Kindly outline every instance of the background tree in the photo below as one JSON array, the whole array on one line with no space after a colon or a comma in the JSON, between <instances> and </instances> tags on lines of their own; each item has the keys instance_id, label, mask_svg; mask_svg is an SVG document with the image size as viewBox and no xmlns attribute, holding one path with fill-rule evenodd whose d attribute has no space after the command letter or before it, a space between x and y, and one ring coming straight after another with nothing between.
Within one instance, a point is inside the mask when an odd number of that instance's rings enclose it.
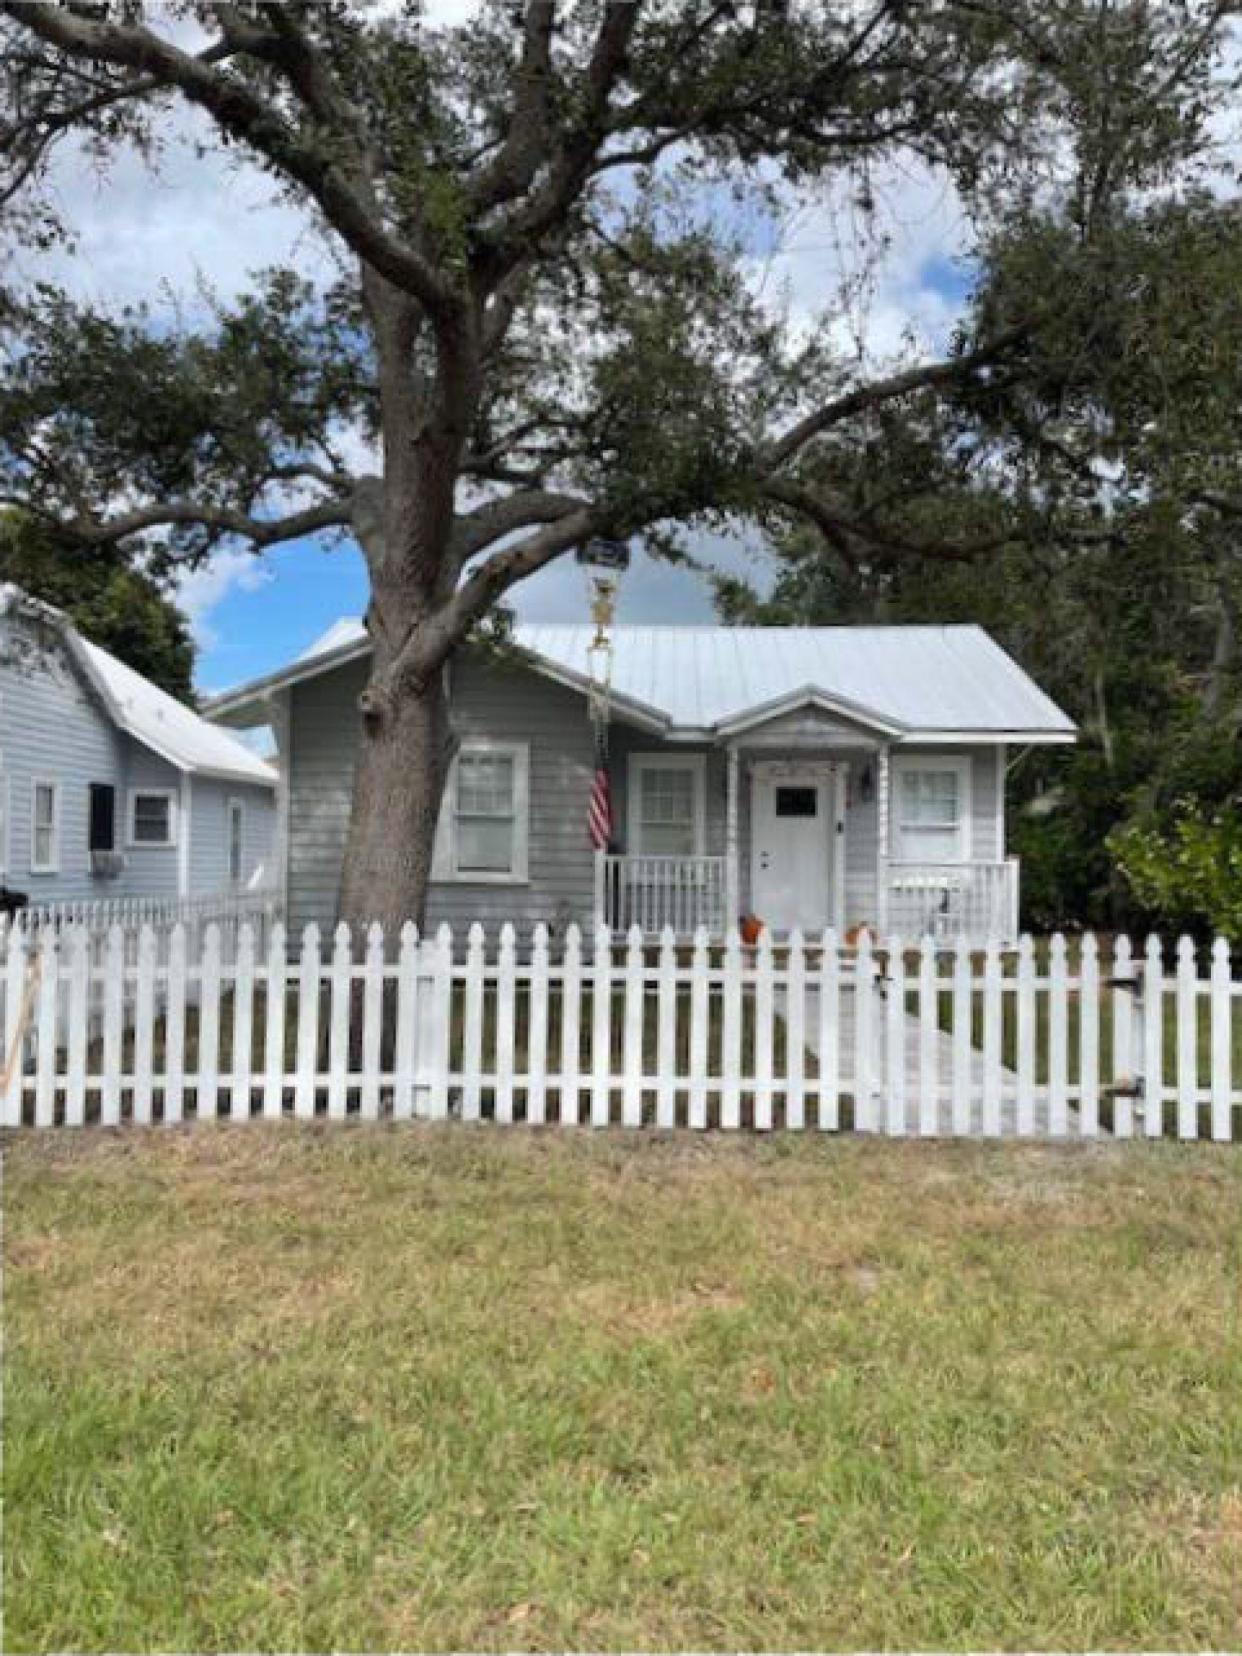
<instances>
[{"instance_id":1,"label":"background tree","mask_svg":"<svg viewBox=\"0 0 1242 1656\"><path fill-rule=\"evenodd\" d=\"M252 3L77 9L3 0L7 197L22 206L21 234L55 236L59 227L38 186L50 149L66 132L155 151L175 102L190 103L310 211L335 248L340 280L316 291L276 272L204 325L156 329L145 314L99 315L48 290L8 295L3 316L9 376L0 398L0 485L9 498L99 546L160 529L189 558L232 536L260 549L311 531L349 530L361 544L369 570L372 655L341 898L346 919L394 922L422 912L439 801L451 749L442 670L470 631L517 582L594 534L644 534L664 546L675 528L735 516L808 519L828 538L852 535L850 506L822 487L815 457L828 444L868 441L876 411L1005 379L1033 320L1014 315L945 358L868 379L823 329L794 326L756 298L738 225L906 157L943 169L979 217L1032 197L1069 155L1086 220L1120 187L1166 176L1199 142L1225 5L1204 0L950 0L725 4L680 0L485 5L461 28L430 29L419 11ZM379 442L383 479L355 475L346 458L358 435Z\"/></svg>"},{"instance_id":2,"label":"background tree","mask_svg":"<svg viewBox=\"0 0 1242 1656\"><path fill-rule=\"evenodd\" d=\"M728 619L980 621L1017 655L1080 723L1084 739L1076 751L1032 754L1013 771L1013 842L1024 858L1024 902L1030 924L1232 925L1238 912L1220 894L1237 857L1236 819L1242 796L1242 666L1237 648L1242 582L1242 447L1238 413L1242 406L1242 222L1233 203L1194 191L1172 202L1098 212L1088 238L1066 210L1025 219L992 245L979 277L968 327L984 338L1011 316L1039 316L1005 374L955 400L879 415L871 448L823 451L816 458L853 502L853 537L831 546L804 530L781 537L776 585L764 601L736 583L722 586L719 600ZM1040 293L1056 293L1056 307L1036 309ZM922 549L921 557L897 556L896 544Z\"/></svg>"},{"instance_id":3,"label":"background tree","mask_svg":"<svg viewBox=\"0 0 1242 1656\"><path fill-rule=\"evenodd\" d=\"M12 582L33 596L64 611L83 635L111 652L175 697L192 705L194 652L187 622L171 594L167 577L161 578L158 562L143 568L129 549L112 543L87 549L45 525L11 510L0 514L0 583Z\"/></svg>"}]
</instances>

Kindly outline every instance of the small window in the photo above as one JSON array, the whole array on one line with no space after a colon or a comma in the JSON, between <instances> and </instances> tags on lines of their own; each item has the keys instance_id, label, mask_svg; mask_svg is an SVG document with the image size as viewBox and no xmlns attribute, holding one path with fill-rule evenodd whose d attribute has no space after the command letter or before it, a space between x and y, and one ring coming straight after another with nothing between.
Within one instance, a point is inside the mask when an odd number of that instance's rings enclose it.
<instances>
[{"instance_id":1,"label":"small window","mask_svg":"<svg viewBox=\"0 0 1242 1656\"><path fill-rule=\"evenodd\" d=\"M902 861L939 863L963 860L965 853L967 762L957 764L908 766L898 771L894 815L896 853Z\"/></svg>"},{"instance_id":2,"label":"small window","mask_svg":"<svg viewBox=\"0 0 1242 1656\"><path fill-rule=\"evenodd\" d=\"M53 873L58 871L59 863L60 816L60 785L51 781L34 781L32 796L31 873Z\"/></svg>"},{"instance_id":3,"label":"small window","mask_svg":"<svg viewBox=\"0 0 1242 1656\"><path fill-rule=\"evenodd\" d=\"M173 845L173 796L169 792L135 791L131 797L130 841L134 846L165 847Z\"/></svg>"},{"instance_id":4,"label":"small window","mask_svg":"<svg viewBox=\"0 0 1242 1656\"><path fill-rule=\"evenodd\" d=\"M230 883L236 886L242 882L244 867L244 829L243 806L241 800L230 800L228 806L228 867Z\"/></svg>"},{"instance_id":5,"label":"small window","mask_svg":"<svg viewBox=\"0 0 1242 1656\"><path fill-rule=\"evenodd\" d=\"M88 849L92 852L113 852L116 848L115 815L115 787L110 784L91 783L89 787L89 808Z\"/></svg>"},{"instance_id":6,"label":"small window","mask_svg":"<svg viewBox=\"0 0 1242 1656\"><path fill-rule=\"evenodd\" d=\"M779 818L815 818L818 813L818 790L814 787L778 786L775 791L775 815Z\"/></svg>"},{"instance_id":7,"label":"small window","mask_svg":"<svg viewBox=\"0 0 1242 1656\"><path fill-rule=\"evenodd\" d=\"M703 772L701 764L663 755L635 755L630 770L630 837L634 853L649 856L693 856L700 853L703 834Z\"/></svg>"}]
</instances>

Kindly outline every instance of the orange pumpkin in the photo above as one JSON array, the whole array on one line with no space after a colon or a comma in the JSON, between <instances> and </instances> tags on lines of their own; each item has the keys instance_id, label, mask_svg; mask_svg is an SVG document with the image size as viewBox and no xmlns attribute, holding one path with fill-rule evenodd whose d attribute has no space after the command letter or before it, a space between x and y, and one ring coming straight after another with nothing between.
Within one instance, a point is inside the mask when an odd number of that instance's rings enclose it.
<instances>
[{"instance_id":1,"label":"orange pumpkin","mask_svg":"<svg viewBox=\"0 0 1242 1656\"><path fill-rule=\"evenodd\" d=\"M752 914L743 915L740 921L740 931L743 944L749 947L756 947L763 929L763 922L756 916Z\"/></svg>"}]
</instances>

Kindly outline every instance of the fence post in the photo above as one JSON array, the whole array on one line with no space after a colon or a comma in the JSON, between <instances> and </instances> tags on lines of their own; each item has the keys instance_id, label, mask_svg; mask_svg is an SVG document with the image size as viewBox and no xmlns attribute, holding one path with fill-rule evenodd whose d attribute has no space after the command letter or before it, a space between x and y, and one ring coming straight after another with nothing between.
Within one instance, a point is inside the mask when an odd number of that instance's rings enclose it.
<instances>
[{"instance_id":1,"label":"fence post","mask_svg":"<svg viewBox=\"0 0 1242 1656\"><path fill-rule=\"evenodd\" d=\"M971 1071L972 1043L972 994L973 988L969 947L963 939L958 939L954 948L952 986L952 1021L951 1120L954 1136L969 1136L972 1129L972 1094Z\"/></svg>"},{"instance_id":2,"label":"fence post","mask_svg":"<svg viewBox=\"0 0 1242 1656\"><path fill-rule=\"evenodd\" d=\"M1034 1133L1036 1005L1034 945L1030 934L1023 934L1019 941L1017 983L1016 1029L1017 1051L1016 1112L1015 1120L1017 1136L1029 1137Z\"/></svg>"},{"instance_id":3,"label":"fence post","mask_svg":"<svg viewBox=\"0 0 1242 1656\"><path fill-rule=\"evenodd\" d=\"M52 1127L55 1122L55 1112L57 1052L57 1017L60 969L59 960L59 936L55 929L50 928L42 934L39 947L39 973L36 1016L35 1126L45 1128Z\"/></svg>"},{"instance_id":4,"label":"fence post","mask_svg":"<svg viewBox=\"0 0 1242 1656\"><path fill-rule=\"evenodd\" d=\"M1049 967L1048 1130L1051 1137L1063 1137L1067 1134L1068 1002L1066 939L1059 931L1050 938Z\"/></svg>"},{"instance_id":5,"label":"fence post","mask_svg":"<svg viewBox=\"0 0 1242 1656\"><path fill-rule=\"evenodd\" d=\"M297 1118L312 1119L316 1111L318 1058L320 979L321 973L320 932L317 924L312 922L304 929L298 976L298 1014L294 1111Z\"/></svg>"},{"instance_id":6,"label":"fence post","mask_svg":"<svg viewBox=\"0 0 1242 1656\"><path fill-rule=\"evenodd\" d=\"M150 1124L152 1117L154 1051L154 1011L156 956L156 941L154 932L149 924L143 923L139 933L136 962L136 988L134 1000L133 1057L134 1082L133 1087L133 1120L139 1124Z\"/></svg>"},{"instance_id":7,"label":"fence post","mask_svg":"<svg viewBox=\"0 0 1242 1656\"><path fill-rule=\"evenodd\" d=\"M408 920L401 928L398 967L393 1110L394 1120L409 1120L413 1115L415 1082L420 948L418 927Z\"/></svg>"},{"instance_id":8,"label":"fence post","mask_svg":"<svg viewBox=\"0 0 1242 1656\"><path fill-rule=\"evenodd\" d=\"M989 936L985 947L983 998L983 1088L981 1124L983 1134L988 1137L999 1137L1001 1133L1001 1085L1002 1079L1001 1044L1003 1013L1001 959L996 938Z\"/></svg>"},{"instance_id":9,"label":"fence post","mask_svg":"<svg viewBox=\"0 0 1242 1656\"><path fill-rule=\"evenodd\" d=\"M263 1114L265 1118L278 1119L283 1111L285 1055L287 979L286 932L282 923L276 919L270 928L267 951L267 965L264 1001L266 1024L265 1030Z\"/></svg>"},{"instance_id":10,"label":"fence post","mask_svg":"<svg viewBox=\"0 0 1242 1656\"><path fill-rule=\"evenodd\" d=\"M920 943L918 976L919 1132L921 1136L934 1136L939 1133L940 1089L939 1060L940 1049L938 1019L939 974L935 940L926 933Z\"/></svg>"},{"instance_id":11,"label":"fence post","mask_svg":"<svg viewBox=\"0 0 1242 1656\"><path fill-rule=\"evenodd\" d=\"M802 1131L805 1126L805 1081L806 947L803 932L795 927L789 938L786 983L786 1038L784 1119L787 1130Z\"/></svg>"},{"instance_id":12,"label":"fence post","mask_svg":"<svg viewBox=\"0 0 1242 1656\"><path fill-rule=\"evenodd\" d=\"M627 1127L642 1126L642 1097L644 1006L645 996L642 934L638 926L630 926L627 936L625 962L622 1063L623 1077L622 1106L622 1124Z\"/></svg>"},{"instance_id":13,"label":"fence post","mask_svg":"<svg viewBox=\"0 0 1242 1656\"><path fill-rule=\"evenodd\" d=\"M769 929L765 926L759 936L756 959L755 992L754 1083L754 1126L756 1130L769 1131L773 1123L773 1031L774 1017L773 946ZM706 1018L704 1018L703 1062L695 1065L696 1072L706 1073ZM705 959L701 965L705 987L707 964ZM701 968L696 958L696 991Z\"/></svg>"},{"instance_id":14,"label":"fence post","mask_svg":"<svg viewBox=\"0 0 1242 1656\"><path fill-rule=\"evenodd\" d=\"M249 921L237 920L234 929L233 1006L229 1113L231 1118L248 1120L251 1114L252 1092L255 947L254 931Z\"/></svg>"},{"instance_id":15,"label":"fence post","mask_svg":"<svg viewBox=\"0 0 1242 1656\"><path fill-rule=\"evenodd\" d=\"M349 926L342 920L335 929L330 978L328 1116L333 1119L343 1119L346 1114L352 1004L352 939Z\"/></svg>"},{"instance_id":16,"label":"fence post","mask_svg":"<svg viewBox=\"0 0 1242 1656\"><path fill-rule=\"evenodd\" d=\"M361 1056L362 1062L359 1109L361 1119L371 1121L378 1120L380 1103L380 1081L383 1059L383 1025L386 996L386 971L385 940L382 925L373 921L366 934Z\"/></svg>"},{"instance_id":17,"label":"fence post","mask_svg":"<svg viewBox=\"0 0 1242 1656\"><path fill-rule=\"evenodd\" d=\"M91 953L91 940L85 929L74 925L68 932L69 982L66 1041L67 1055L67 1081L65 1101L65 1121L67 1126L82 1126L85 1120L86 1070L90 1011L89 1000Z\"/></svg>"},{"instance_id":18,"label":"fence post","mask_svg":"<svg viewBox=\"0 0 1242 1656\"><path fill-rule=\"evenodd\" d=\"M125 937L122 927L116 922L109 927L105 947L101 1106L101 1118L104 1125L118 1125L121 1114L121 1091L120 1082L123 1052L123 1006L126 976Z\"/></svg>"},{"instance_id":19,"label":"fence post","mask_svg":"<svg viewBox=\"0 0 1242 1656\"><path fill-rule=\"evenodd\" d=\"M699 926L694 933L691 984L689 1088L687 1121L691 1129L704 1129L707 1124L707 1103L706 1082L709 1014L708 955L708 936L705 928Z\"/></svg>"},{"instance_id":20,"label":"fence post","mask_svg":"<svg viewBox=\"0 0 1242 1656\"><path fill-rule=\"evenodd\" d=\"M657 1083L656 1124L660 1129L672 1129L676 1123L676 1054L677 1008L676 949L675 935L671 926L665 926L661 933L659 951L657 1001L657 1032L656 1055ZM728 1075L726 1057L724 1074Z\"/></svg>"}]
</instances>

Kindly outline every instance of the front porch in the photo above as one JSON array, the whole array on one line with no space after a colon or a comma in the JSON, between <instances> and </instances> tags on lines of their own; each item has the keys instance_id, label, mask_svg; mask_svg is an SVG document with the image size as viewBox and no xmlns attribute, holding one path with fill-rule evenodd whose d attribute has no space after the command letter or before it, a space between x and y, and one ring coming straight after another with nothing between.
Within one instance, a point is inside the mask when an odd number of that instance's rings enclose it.
<instances>
[{"instance_id":1,"label":"front porch","mask_svg":"<svg viewBox=\"0 0 1242 1656\"><path fill-rule=\"evenodd\" d=\"M613 784L626 806L617 816L621 841L595 857L594 920L619 933L636 926L650 938L668 929L684 940L701 928L715 939L749 915L779 939L798 929L809 938L830 927L843 939L865 926L876 936L932 937L939 943L1017 940L1020 864L1005 851L1004 806L1005 749L1001 744L907 746L898 731L871 729L839 707L828 709L803 697L795 708L767 709L713 747L655 749L628 742L613 760Z\"/></svg>"},{"instance_id":2,"label":"front porch","mask_svg":"<svg viewBox=\"0 0 1242 1656\"><path fill-rule=\"evenodd\" d=\"M872 922L876 934L914 940L928 935L948 945L957 942L1016 941L1019 927L1019 858L1007 856L1004 860L963 864L890 864L885 874L885 919ZM635 925L653 939L668 927L678 938L689 939L701 927L714 939L724 936L730 913L728 859L723 856L662 856L602 854L596 860L595 922L622 934Z\"/></svg>"}]
</instances>

